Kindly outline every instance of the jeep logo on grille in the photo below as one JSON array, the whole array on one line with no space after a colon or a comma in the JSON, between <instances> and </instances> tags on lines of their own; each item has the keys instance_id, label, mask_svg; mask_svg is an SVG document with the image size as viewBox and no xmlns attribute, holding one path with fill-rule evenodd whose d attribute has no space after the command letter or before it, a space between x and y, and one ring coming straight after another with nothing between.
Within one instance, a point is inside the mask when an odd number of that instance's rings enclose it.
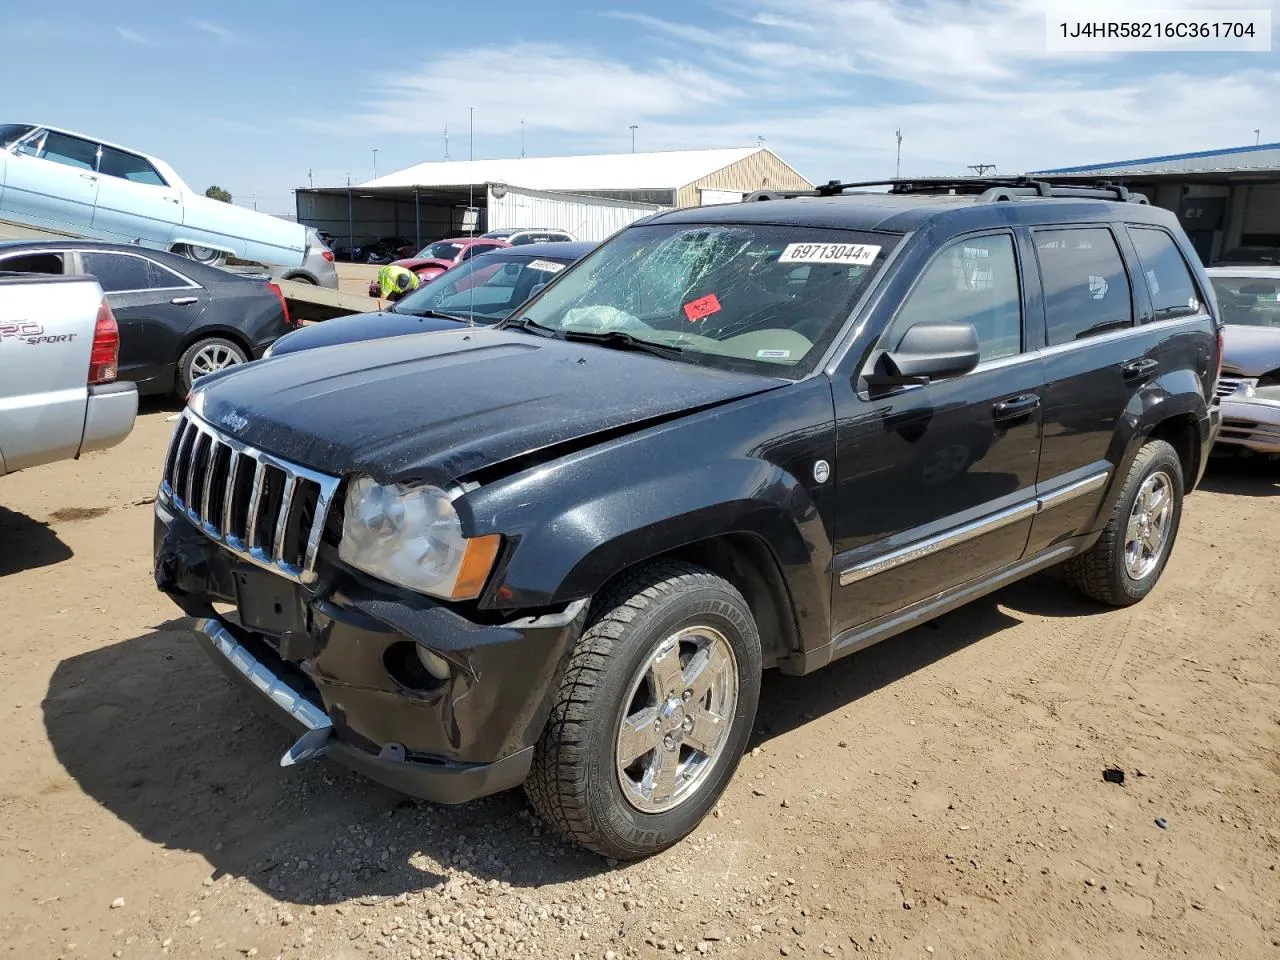
<instances>
[{"instance_id":1,"label":"jeep logo on grille","mask_svg":"<svg viewBox=\"0 0 1280 960\"><path fill-rule=\"evenodd\" d=\"M248 420L243 416L233 411L222 416L219 421L220 425L234 432L240 431L248 424Z\"/></svg>"}]
</instances>

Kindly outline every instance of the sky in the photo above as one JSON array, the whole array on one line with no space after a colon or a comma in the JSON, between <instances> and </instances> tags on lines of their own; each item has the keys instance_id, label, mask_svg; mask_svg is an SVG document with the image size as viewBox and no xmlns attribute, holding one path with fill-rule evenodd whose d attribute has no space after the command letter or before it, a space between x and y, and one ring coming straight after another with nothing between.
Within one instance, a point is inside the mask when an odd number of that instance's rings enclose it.
<instances>
[{"instance_id":1,"label":"sky","mask_svg":"<svg viewBox=\"0 0 1280 960\"><path fill-rule=\"evenodd\" d=\"M374 7L320 0L303 5L226 0L197 15L178 4L65 0L54 8L28 4L6 12L0 74L0 122L33 122L65 127L162 157L199 191L216 182L242 203L270 213L292 213L294 188L362 182L378 174L445 157L445 127L452 159L520 156L522 120L528 156L630 151L633 125L637 151L764 144L814 182L893 176L899 129L903 175L961 174L969 164L993 164L1004 173L1280 140L1280 51L1263 53L1046 54L1044 0L622 0L450 3ZM1270 8L1279 27L1278 0L1111 0L1106 9Z\"/></svg>"}]
</instances>

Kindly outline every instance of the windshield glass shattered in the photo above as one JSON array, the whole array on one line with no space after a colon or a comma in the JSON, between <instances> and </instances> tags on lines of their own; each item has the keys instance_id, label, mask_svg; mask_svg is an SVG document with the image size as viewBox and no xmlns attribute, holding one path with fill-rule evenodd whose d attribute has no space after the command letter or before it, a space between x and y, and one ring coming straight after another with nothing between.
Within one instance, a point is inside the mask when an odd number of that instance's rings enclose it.
<instances>
[{"instance_id":1,"label":"windshield glass shattered","mask_svg":"<svg viewBox=\"0 0 1280 960\"><path fill-rule=\"evenodd\" d=\"M808 373L848 318L856 301L898 238L892 235L769 224L678 225L655 224L626 230L560 279L519 316L563 335L626 334L600 338L605 343L636 341L679 349L678 360L792 378Z\"/></svg>"},{"instance_id":2,"label":"windshield glass shattered","mask_svg":"<svg viewBox=\"0 0 1280 960\"><path fill-rule=\"evenodd\" d=\"M1280 276L1272 278L1231 277L1215 276L1211 280L1224 324L1272 327L1280 328Z\"/></svg>"}]
</instances>

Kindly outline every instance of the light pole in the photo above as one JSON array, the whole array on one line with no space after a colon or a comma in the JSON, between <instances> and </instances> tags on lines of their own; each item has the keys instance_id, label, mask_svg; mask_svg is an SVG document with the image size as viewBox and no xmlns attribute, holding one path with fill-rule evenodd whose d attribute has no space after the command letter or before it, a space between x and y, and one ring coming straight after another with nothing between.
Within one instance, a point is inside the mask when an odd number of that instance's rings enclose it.
<instances>
[{"instance_id":1,"label":"light pole","mask_svg":"<svg viewBox=\"0 0 1280 960\"><path fill-rule=\"evenodd\" d=\"M895 170L895 179L900 179L901 151L901 145L903 137L901 129L897 129L895 133L897 144L897 154Z\"/></svg>"},{"instance_id":2,"label":"light pole","mask_svg":"<svg viewBox=\"0 0 1280 960\"><path fill-rule=\"evenodd\" d=\"M524 159L526 155L525 142L525 122L522 118L520 122L521 148L520 157Z\"/></svg>"},{"instance_id":3,"label":"light pole","mask_svg":"<svg viewBox=\"0 0 1280 960\"><path fill-rule=\"evenodd\" d=\"M377 180L377 157L378 151L377 147L372 149L373 161L373 179Z\"/></svg>"},{"instance_id":4,"label":"light pole","mask_svg":"<svg viewBox=\"0 0 1280 960\"><path fill-rule=\"evenodd\" d=\"M1260 145L1260 129L1256 127L1254 131L1255 135L1255 146Z\"/></svg>"},{"instance_id":5,"label":"light pole","mask_svg":"<svg viewBox=\"0 0 1280 960\"><path fill-rule=\"evenodd\" d=\"M636 138L636 131L639 125L633 124L629 126L631 133L631 152L635 154Z\"/></svg>"},{"instance_id":6,"label":"light pole","mask_svg":"<svg viewBox=\"0 0 1280 960\"><path fill-rule=\"evenodd\" d=\"M474 107L469 107L470 117L470 160L474 160Z\"/></svg>"}]
</instances>

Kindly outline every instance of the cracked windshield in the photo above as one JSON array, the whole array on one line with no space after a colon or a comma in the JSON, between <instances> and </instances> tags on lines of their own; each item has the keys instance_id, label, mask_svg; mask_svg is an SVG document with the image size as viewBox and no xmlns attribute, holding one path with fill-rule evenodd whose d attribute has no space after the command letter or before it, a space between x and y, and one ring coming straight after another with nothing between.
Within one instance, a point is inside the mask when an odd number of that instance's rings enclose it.
<instances>
[{"instance_id":1,"label":"cracked windshield","mask_svg":"<svg viewBox=\"0 0 1280 960\"><path fill-rule=\"evenodd\" d=\"M521 320L569 339L591 339L608 344L650 347L683 361L797 379L813 368L850 313L854 303L896 240L890 235L777 225L713 225L658 225L630 229L571 272L522 313Z\"/></svg>"}]
</instances>

